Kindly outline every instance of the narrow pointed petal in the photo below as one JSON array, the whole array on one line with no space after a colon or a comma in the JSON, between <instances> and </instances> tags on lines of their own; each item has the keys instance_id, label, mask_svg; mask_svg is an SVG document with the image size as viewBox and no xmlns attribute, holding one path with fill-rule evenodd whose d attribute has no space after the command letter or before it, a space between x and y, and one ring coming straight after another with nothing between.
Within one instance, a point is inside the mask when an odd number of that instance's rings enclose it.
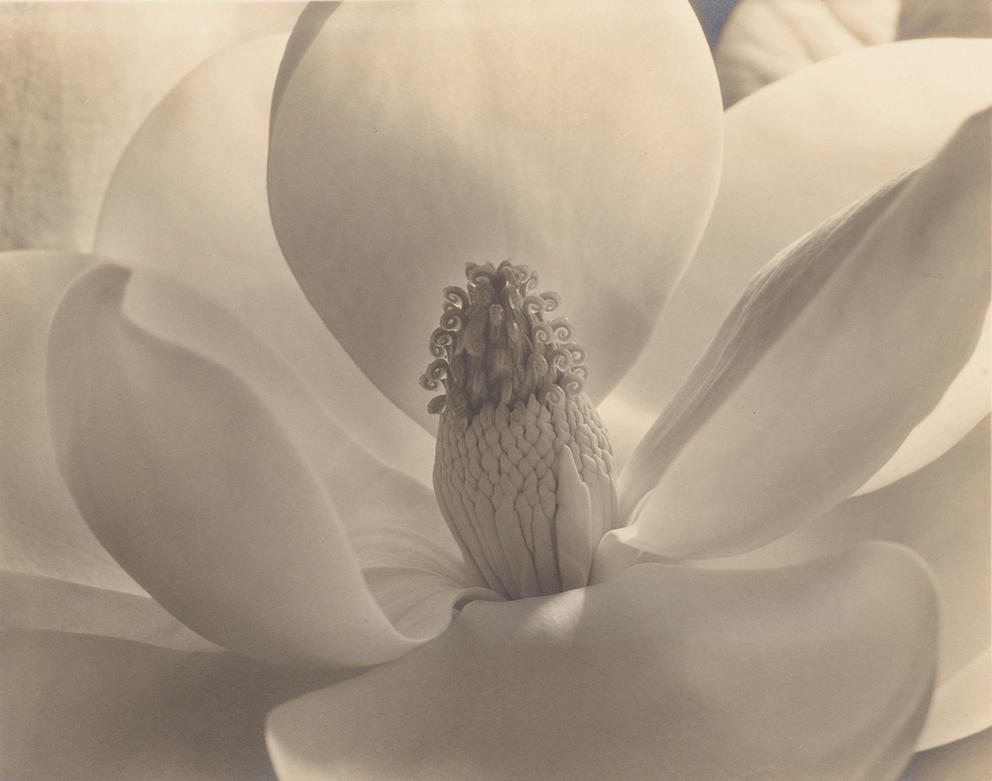
<instances>
[{"instance_id":1,"label":"narrow pointed petal","mask_svg":"<svg viewBox=\"0 0 992 781\"><path fill-rule=\"evenodd\" d=\"M327 675L267 667L229 653L198 653L177 651L119 639L58 632L15 632L0 635L0 771L4 779L58 779L62 781L245 781L261 781L274 778L261 738L265 713L279 703L330 681Z\"/></svg>"},{"instance_id":2,"label":"narrow pointed petal","mask_svg":"<svg viewBox=\"0 0 992 781\"><path fill-rule=\"evenodd\" d=\"M635 366L610 396L656 416L668 405L752 277L776 252L861 196L880 187L891 178L932 158L965 118L992 103L992 81L983 77L992 70L992 41L913 41L872 47L810 67L763 90L734 106L726 114L724 171L713 213L697 252ZM895 455L886 480L935 459L989 412L988 379L980 389L964 379L960 380L965 395L938 407L921 425L929 428L906 441L906 451ZM987 371L989 351L978 347L966 371L979 376ZM629 434L637 440L649 426Z\"/></svg>"},{"instance_id":3,"label":"narrow pointed petal","mask_svg":"<svg viewBox=\"0 0 992 781\"><path fill-rule=\"evenodd\" d=\"M0 178L4 195L0 239L1 249L51 247L90 251L96 220L107 182L125 145L156 102L184 75L211 54L244 39L291 28L300 9L299 3L192 3L183 5L114 3L12 4L0 4L0 37L4 42L0 63L4 84L0 96Z\"/></svg>"},{"instance_id":4,"label":"narrow pointed petal","mask_svg":"<svg viewBox=\"0 0 992 781\"><path fill-rule=\"evenodd\" d=\"M682 557L725 555L757 547L844 500L886 462L920 419L930 412L973 352L988 305L990 110L969 119L932 163L896 181L828 222L784 252L757 275L674 401L638 447L621 476L622 513L636 521L620 535L626 542L653 552Z\"/></svg>"},{"instance_id":5,"label":"narrow pointed petal","mask_svg":"<svg viewBox=\"0 0 992 781\"><path fill-rule=\"evenodd\" d=\"M147 596L103 589L41 576L0 571L0 632L19 630L49 630L96 635L134 641L177 650L218 651L218 647L189 630Z\"/></svg>"},{"instance_id":6,"label":"narrow pointed petal","mask_svg":"<svg viewBox=\"0 0 992 781\"><path fill-rule=\"evenodd\" d=\"M48 329L52 314L65 289L92 261L89 257L72 253L42 252L13 252L0 254L0 311L4 312L0 336L0 394L5 402L0 407L0 530L0 568L49 576L117 590L140 591L140 587L112 560L83 521L59 473L49 431L48 413L45 403L45 372Z\"/></svg>"},{"instance_id":7,"label":"narrow pointed petal","mask_svg":"<svg viewBox=\"0 0 992 781\"><path fill-rule=\"evenodd\" d=\"M502 604L472 603L443 636L399 661L278 707L268 718L268 746L276 771L283 781L326 779L552 779L655 778L895 779L908 760L926 709L935 660L936 607L928 575L911 554L895 546L873 545L802 567L756 572L707 572L663 565L637 566L613 582L551 596Z\"/></svg>"},{"instance_id":8,"label":"narrow pointed petal","mask_svg":"<svg viewBox=\"0 0 992 781\"><path fill-rule=\"evenodd\" d=\"M188 626L213 641L261 660L356 667L395 658L419 642L397 633L368 592L332 501L300 450L287 438L280 421L243 380L222 365L155 336L122 316L120 308L129 272L117 266L102 266L82 277L64 297L52 325L48 370L49 408L60 469L85 519L105 547L156 600Z\"/></svg>"},{"instance_id":9,"label":"narrow pointed petal","mask_svg":"<svg viewBox=\"0 0 992 781\"><path fill-rule=\"evenodd\" d=\"M581 338L594 368L587 389L601 398L633 361L701 234L718 179L721 124L718 91L705 39L688 3L536 3L345 4L333 12L318 31L294 36L307 51L288 50L272 127L269 161L269 200L278 240L305 293L343 346L382 391L418 420L427 420L424 395L411 385L427 354L423 336L434 330L439 291L457 278L464 263L513 260L539 270L543 284L560 292L570 312L581 313Z\"/></svg>"},{"instance_id":10,"label":"narrow pointed petal","mask_svg":"<svg viewBox=\"0 0 992 781\"><path fill-rule=\"evenodd\" d=\"M151 113L128 146L109 184L99 222L95 248L102 254L172 274L238 316L258 338L285 359L319 398L363 444L395 465L430 482L430 463L421 455L433 446L429 436L386 400L348 357L303 296L278 247L269 216L265 181L270 97L287 36L277 35L240 44L213 57L187 76ZM417 372L404 379L415 390Z\"/></svg>"},{"instance_id":11,"label":"narrow pointed petal","mask_svg":"<svg viewBox=\"0 0 992 781\"><path fill-rule=\"evenodd\" d=\"M845 501L829 512L761 548L739 556L693 562L695 566L727 568L763 568L792 565L843 551L863 541L884 540L910 547L924 559L933 574L941 609L938 685L922 748L956 739L985 727L992 705L980 680L971 680L962 673L989 649L992 586L990 582L990 497L989 428L987 420L941 458L880 491ZM620 557L625 552L603 545L601 555L618 561L600 563L616 570L640 560L629 547L626 563Z\"/></svg>"}]
</instances>

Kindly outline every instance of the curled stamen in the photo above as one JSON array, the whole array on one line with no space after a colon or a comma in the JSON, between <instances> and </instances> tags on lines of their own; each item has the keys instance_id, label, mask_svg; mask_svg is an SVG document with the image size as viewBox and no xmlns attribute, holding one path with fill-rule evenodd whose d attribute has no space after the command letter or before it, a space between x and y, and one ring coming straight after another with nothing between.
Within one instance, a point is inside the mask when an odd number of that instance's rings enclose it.
<instances>
[{"instance_id":1,"label":"curled stamen","mask_svg":"<svg viewBox=\"0 0 992 781\"><path fill-rule=\"evenodd\" d=\"M563 375L559 383L569 396L574 396L581 392L584 386L584 377L579 376L573 371Z\"/></svg>"},{"instance_id":2,"label":"curled stamen","mask_svg":"<svg viewBox=\"0 0 992 781\"><path fill-rule=\"evenodd\" d=\"M544 308L545 312L551 312L556 310L561 304L561 297L555 292L551 291L541 292L540 296L544 301Z\"/></svg>"},{"instance_id":3,"label":"curled stamen","mask_svg":"<svg viewBox=\"0 0 992 781\"><path fill-rule=\"evenodd\" d=\"M435 382L446 380L449 375L449 367L447 362L443 359L437 359L429 364L424 375L427 380Z\"/></svg>"},{"instance_id":4,"label":"curled stamen","mask_svg":"<svg viewBox=\"0 0 992 781\"><path fill-rule=\"evenodd\" d=\"M573 333L573 329L567 318L557 318L550 323L551 327L554 331L556 338L561 341L566 342L572 338Z\"/></svg>"},{"instance_id":5,"label":"curled stamen","mask_svg":"<svg viewBox=\"0 0 992 781\"><path fill-rule=\"evenodd\" d=\"M477 285L484 284L492 284L496 273L495 267L490 263L486 263L482 265L471 263L466 263L466 276L469 282Z\"/></svg>"},{"instance_id":6,"label":"curled stamen","mask_svg":"<svg viewBox=\"0 0 992 781\"><path fill-rule=\"evenodd\" d=\"M467 309L469 305L469 297L465 290L457 286L448 286L443 289L442 293L446 307L450 305L463 310Z\"/></svg>"},{"instance_id":7,"label":"curled stamen","mask_svg":"<svg viewBox=\"0 0 992 781\"><path fill-rule=\"evenodd\" d=\"M551 404L560 405L564 403L566 399L566 395L561 387L553 383L549 383L543 387L539 393L538 398L539 402L545 405Z\"/></svg>"},{"instance_id":8,"label":"curled stamen","mask_svg":"<svg viewBox=\"0 0 992 781\"><path fill-rule=\"evenodd\" d=\"M551 351L548 357L550 366L556 370L563 373L567 371L571 368L571 355L568 350L559 347Z\"/></svg>"},{"instance_id":9,"label":"curled stamen","mask_svg":"<svg viewBox=\"0 0 992 781\"><path fill-rule=\"evenodd\" d=\"M419 384L423 389L431 391L436 390L439 386L439 382L430 378L427 374L423 374L419 379Z\"/></svg>"},{"instance_id":10,"label":"curled stamen","mask_svg":"<svg viewBox=\"0 0 992 781\"><path fill-rule=\"evenodd\" d=\"M450 349L454 340L452 332L448 331L443 328L437 328L432 333L429 342L429 349L432 355L436 358L445 358L449 357Z\"/></svg>"},{"instance_id":11,"label":"curled stamen","mask_svg":"<svg viewBox=\"0 0 992 781\"><path fill-rule=\"evenodd\" d=\"M522 304L523 311L535 321L539 321L541 312L545 311L546 301L541 296L529 295L524 298Z\"/></svg>"},{"instance_id":12,"label":"curled stamen","mask_svg":"<svg viewBox=\"0 0 992 781\"><path fill-rule=\"evenodd\" d=\"M551 328L548 324L541 322L533 324L532 333L532 337L535 344L554 344L554 334Z\"/></svg>"},{"instance_id":13,"label":"curled stamen","mask_svg":"<svg viewBox=\"0 0 992 781\"><path fill-rule=\"evenodd\" d=\"M448 309L442 315L439 322L441 329L451 332L456 332L461 330L465 322L465 314L462 310L452 309Z\"/></svg>"},{"instance_id":14,"label":"curled stamen","mask_svg":"<svg viewBox=\"0 0 992 781\"><path fill-rule=\"evenodd\" d=\"M423 387L434 388L443 381L446 400L432 403L432 408L444 409L447 415L477 414L486 405L504 406L524 402L540 393L565 396L561 382L577 389L585 378L585 369L579 369L586 356L584 350L572 341L574 329L566 318L551 319L547 314L559 308L560 298L555 292L531 293L537 284L537 275L528 266L507 260L494 267L492 263L468 263L465 267L467 283L464 287L448 286L443 289L444 311L429 341L429 348L435 362L430 365L422 380Z\"/></svg>"},{"instance_id":15,"label":"curled stamen","mask_svg":"<svg viewBox=\"0 0 992 781\"><path fill-rule=\"evenodd\" d=\"M570 342L563 346L570 352L573 366L577 366L584 363L586 355L585 350L580 345Z\"/></svg>"}]
</instances>

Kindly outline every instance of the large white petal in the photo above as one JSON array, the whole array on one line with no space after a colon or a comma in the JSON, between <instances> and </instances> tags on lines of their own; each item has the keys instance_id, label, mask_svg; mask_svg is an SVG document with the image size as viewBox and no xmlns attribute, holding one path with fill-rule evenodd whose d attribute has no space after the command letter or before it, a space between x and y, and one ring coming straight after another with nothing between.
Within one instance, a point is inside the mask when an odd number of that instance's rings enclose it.
<instances>
[{"instance_id":1,"label":"large white petal","mask_svg":"<svg viewBox=\"0 0 992 781\"><path fill-rule=\"evenodd\" d=\"M257 337L281 355L358 440L391 463L430 482L430 463L421 456L431 445L430 438L382 396L345 353L306 300L281 254L269 219L265 179L270 97L287 36L273 36L237 45L202 64L164 98L139 129L116 168L101 211L96 243L97 252L170 273L238 315ZM407 380L416 389L416 373Z\"/></svg>"},{"instance_id":2,"label":"large white petal","mask_svg":"<svg viewBox=\"0 0 992 781\"><path fill-rule=\"evenodd\" d=\"M100 587L133 592L142 590L107 554L86 526L60 476L52 447L45 398L45 377L48 328L52 314L65 289L93 261L85 255L50 252L13 252L0 254L0 310L4 321L0 331L0 440L0 474L0 568L55 577Z\"/></svg>"},{"instance_id":3,"label":"large white petal","mask_svg":"<svg viewBox=\"0 0 992 781\"><path fill-rule=\"evenodd\" d=\"M333 681L333 676L306 671L271 668L232 654L184 652L114 638L61 632L14 632L0 635L0 776L10 781L29 779L72 781L260 781L274 778L262 740L264 716L269 709L288 699Z\"/></svg>"},{"instance_id":4,"label":"large white petal","mask_svg":"<svg viewBox=\"0 0 992 781\"><path fill-rule=\"evenodd\" d=\"M647 425L668 404L755 272L783 247L885 181L932 158L964 118L992 102L992 82L983 76L992 70L992 41L920 41L868 48L804 70L765 89L734 106L726 114L724 171L713 213L695 257L660 318L657 329L636 364L600 410L611 430L626 426L632 444L646 431L627 410L643 410ZM929 429L911 437L886 468L888 482L936 457L980 421L988 410L988 350L978 348L967 371L975 378L958 381L958 397L940 405L922 426Z\"/></svg>"},{"instance_id":5,"label":"large white petal","mask_svg":"<svg viewBox=\"0 0 992 781\"><path fill-rule=\"evenodd\" d=\"M682 557L724 555L756 547L841 502L887 460L920 419L930 411L973 352L988 305L989 275L989 129L992 109L970 118L931 164L896 181L818 228L759 272L678 395L638 447L621 476L622 511L628 519L637 511L634 524L621 532L621 539L653 552Z\"/></svg>"},{"instance_id":6,"label":"large white petal","mask_svg":"<svg viewBox=\"0 0 992 781\"><path fill-rule=\"evenodd\" d=\"M288 402L303 398L291 373L246 338L237 342L237 324L215 309L204 312L195 296L168 296L166 286L152 283L153 295L139 295L135 306L154 322L153 306L160 306L163 318L191 325L192 338L234 342L226 357L252 367L263 397L224 364L154 335L123 316L120 307L129 271L106 265L87 274L65 296L53 322L49 354L49 407L60 468L88 524L111 553L166 608L201 635L256 658L284 662L350 666L373 664L400 655L442 629L459 594L452 589L443 617L415 636L402 635L393 627L369 593L331 495L315 470L334 470L334 459L354 457L359 451L342 431L321 420L316 403L291 414ZM384 468L364 475L364 488L373 498L395 474ZM329 436L322 442L296 434L307 422Z\"/></svg>"},{"instance_id":7,"label":"large white petal","mask_svg":"<svg viewBox=\"0 0 992 781\"><path fill-rule=\"evenodd\" d=\"M924 748L964 737L992 723L992 704L981 676L990 672L980 659L988 655L990 640L990 500L989 429L987 420L938 460L878 492L845 501L831 511L763 547L739 556L690 562L694 566L722 568L763 568L792 565L842 551L863 541L885 540L911 547L928 563L934 577L941 609L938 686L920 747ZM601 548L597 578L601 579L634 563L652 559L609 540Z\"/></svg>"},{"instance_id":8,"label":"large white petal","mask_svg":"<svg viewBox=\"0 0 992 781\"><path fill-rule=\"evenodd\" d=\"M800 779L894 779L908 760L926 709L935 662L936 606L928 576L915 558L899 547L879 544L801 567L755 572L714 572L651 564L634 568L612 582L545 598L469 605L445 635L399 661L281 706L268 719L268 746L278 774L283 781L342 779L588 779L725 778Z\"/></svg>"},{"instance_id":9,"label":"large white petal","mask_svg":"<svg viewBox=\"0 0 992 781\"><path fill-rule=\"evenodd\" d=\"M464 281L463 264L513 260L537 269L545 286L560 291L589 355L591 395L602 396L628 367L643 344L663 302L698 241L714 195L719 171L720 117L717 87L708 48L689 4L682 2L594 2L345 4L316 29L298 30L290 44L273 116L269 168L270 205L278 239L305 292L337 338L382 391L417 419L427 421L425 395L412 383L428 361L427 341L441 313L441 288ZM315 13L300 22L320 25Z\"/></svg>"},{"instance_id":10,"label":"large white petal","mask_svg":"<svg viewBox=\"0 0 992 781\"><path fill-rule=\"evenodd\" d=\"M415 479L388 466L366 450L312 394L303 380L282 358L264 346L244 324L212 301L158 273L137 273L128 286L124 309L142 328L167 341L227 367L246 382L268 408L326 488L364 574L367 585L393 623L410 635L432 636L448 625L453 604L468 598L497 598L493 593L475 586L484 582L474 568L466 564L439 511L432 489ZM403 436L412 423L393 408L405 425L391 435L395 440ZM419 461L431 464L432 449L418 450Z\"/></svg>"},{"instance_id":11,"label":"large white petal","mask_svg":"<svg viewBox=\"0 0 992 781\"><path fill-rule=\"evenodd\" d=\"M168 89L206 57L240 40L291 28L302 3L192 3L188 4L76 3L3 3L0 7L0 71L4 74L0 95L0 192L4 192L0 240L1 249L32 248L90 249L101 199L116 161L139 124Z\"/></svg>"}]
</instances>

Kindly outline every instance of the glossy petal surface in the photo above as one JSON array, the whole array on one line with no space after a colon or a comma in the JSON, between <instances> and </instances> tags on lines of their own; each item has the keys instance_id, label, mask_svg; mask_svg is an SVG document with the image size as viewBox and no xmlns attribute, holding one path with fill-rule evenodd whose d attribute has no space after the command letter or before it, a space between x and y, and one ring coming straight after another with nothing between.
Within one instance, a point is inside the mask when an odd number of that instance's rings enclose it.
<instances>
[{"instance_id":1,"label":"glossy petal surface","mask_svg":"<svg viewBox=\"0 0 992 781\"><path fill-rule=\"evenodd\" d=\"M280 252L269 219L265 180L270 97L287 36L274 36L238 45L208 60L184 79L152 112L127 148L111 180L100 217L96 243L97 252L172 274L239 316L256 337L278 353L359 441L385 459L430 484L430 464L424 455L433 446L428 436L391 405L357 368L307 302ZM406 379L416 389L417 373Z\"/></svg>"},{"instance_id":2,"label":"glossy petal surface","mask_svg":"<svg viewBox=\"0 0 992 781\"><path fill-rule=\"evenodd\" d=\"M394 624L413 637L432 637L450 622L451 607L465 598L494 598L493 593L475 588L483 580L466 565L440 514L431 488L383 463L358 443L311 393L303 379L238 320L214 302L157 273L138 273L127 286L126 313L150 333L228 368L247 383L274 416L327 491L373 595Z\"/></svg>"},{"instance_id":3,"label":"glossy petal surface","mask_svg":"<svg viewBox=\"0 0 992 781\"><path fill-rule=\"evenodd\" d=\"M352 666L381 662L413 648L418 642L396 632L365 587L358 565L332 502L303 450L288 438L281 420L240 377L223 365L157 337L122 316L120 307L129 271L104 265L81 279L64 298L53 323L49 354L49 405L60 468L86 521L110 553L167 609L202 636L256 658L281 662ZM274 385L292 376L271 374ZM217 319L215 331L222 334L226 323Z\"/></svg>"},{"instance_id":4,"label":"glossy petal surface","mask_svg":"<svg viewBox=\"0 0 992 781\"><path fill-rule=\"evenodd\" d=\"M543 286L559 290L589 354L591 395L601 397L630 365L699 238L714 194L719 170L720 114L716 83L706 43L688 3L570 3L342 5L315 34L296 36L308 49L287 53L288 75L273 117L269 167L270 205L278 239L306 294L340 342L378 387L418 420L427 421L425 394L411 383L428 361L427 340L441 313L441 288L460 282L465 262L499 262L507 257L538 270Z\"/></svg>"},{"instance_id":5,"label":"glossy petal surface","mask_svg":"<svg viewBox=\"0 0 992 781\"><path fill-rule=\"evenodd\" d=\"M114 638L56 632L16 632L0 635L0 686L5 694L0 702L0 776L11 781L35 779L130 781L259 781L274 778L261 737L265 711L285 700L332 681L326 675L266 667L229 653L196 653L177 651Z\"/></svg>"},{"instance_id":6,"label":"glossy petal surface","mask_svg":"<svg viewBox=\"0 0 992 781\"><path fill-rule=\"evenodd\" d=\"M754 274L783 247L889 179L932 158L965 118L992 102L992 83L983 75L992 70L992 41L916 41L870 48L808 68L757 93L731 108L726 114L724 170L716 203L696 256L662 314L655 332L635 366L605 403L619 407L617 416L601 409L612 432L621 430L619 424L632 428L626 439L635 444L646 429L630 425L638 416L649 423L669 403ZM933 459L978 423L988 411L988 349L978 348L967 370L974 379L963 381L959 396L937 409L887 466L887 483Z\"/></svg>"},{"instance_id":7,"label":"glossy petal surface","mask_svg":"<svg viewBox=\"0 0 992 781\"><path fill-rule=\"evenodd\" d=\"M728 554L756 547L840 502L877 470L936 403L973 352L988 305L989 271L989 111L971 118L930 165L899 179L830 221L785 251L757 275L678 395L636 450L620 478L624 513L637 519L619 535L631 544L664 555L687 557Z\"/></svg>"},{"instance_id":8,"label":"glossy petal surface","mask_svg":"<svg viewBox=\"0 0 992 781\"><path fill-rule=\"evenodd\" d=\"M4 403L0 407L0 530L0 569L45 575L117 590L140 591L136 583L111 559L86 526L60 476L50 438L48 412L45 403L45 376L48 327L54 309L70 282L93 261L85 255L49 252L13 252L0 255L0 309L3 313L3 326L0 330L0 390Z\"/></svg>"},{"instance_id":9,"label":"glossy petal surface","mask_svg":"<svg viewBox=\"0 0 992 781\"><path fill-rule=\"evenodd\" d=\"M279 707L268 719L268 745L276 770L283 781L322 779L486 779L721 778L895 778L906 763L925 711L935 659L936 607L928 578L916 559L895 546L873 545L804 567L750 573L708 572L658 565L636 567L610 583L545 598L469 605L447 633L401 660Z\"/></svg>"},{"instance_id":10,"label":"glossy petal surface","mask_svg":"<svg viewBox=\"0 0 992 781\"><path fill-rule=\"evenodd\" d=\"M870 540L885 540L911 547L926 561L934 576L941 607L941 630L937 692L923 738L923 748L963 737L987 725L992 704L979 676L983 671L975 659L988 652L990 640L990 499L989 430L987 420L938 460L880 491L845 501L831 511L766 546L740 556L696 563L703 566L726 568L763 568L796 564Z\"/></svg>"}]
</instances>

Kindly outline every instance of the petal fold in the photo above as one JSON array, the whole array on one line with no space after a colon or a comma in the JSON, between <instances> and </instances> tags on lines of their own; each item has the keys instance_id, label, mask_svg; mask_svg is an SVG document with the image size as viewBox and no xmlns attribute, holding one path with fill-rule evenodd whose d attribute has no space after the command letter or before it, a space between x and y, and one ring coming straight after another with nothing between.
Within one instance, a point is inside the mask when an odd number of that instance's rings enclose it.
<instances>
[{"instance_id":1,"label":"petal fold","mask_svg":"<svg viewBox=\"0 0 992 781\"><path fill-rule=\"evenodd\" d=\"M334 11L317 31L294 34L279 80L282 87L272 120L268 178L270 209L281 248L307 296L344 348L386 395L427 427L426 399L415 383L429 357L426 342L441 312L441 289L461 281L464 264L513 260L537 270L545 286L560 291L593 367L587 388L599 398L620 378L643 345L661 306L696 245L712 202L719 171L721 122L718 89L705 40L688 2L626 3L622 5L595 2L346 4Z\"/></svg>"},{"instance_id":2,"label":"petal fold","mask_svg":"<svg viewBox=\"0 0 992 781\"><path fill-rule=\"evenodd\" d=\"M149 597L94 587L47 577L0 571L0 632L19 630L46 630L96 635L134 641L166 648L193 651L219 651L218 647L195 634L169 614Z\"/></svg>"},{"instance_id":3,"label":"petal fold","mask_svg":"<svg viewBox=\"0 0 992 781\"><path fill-rule=\"evenodd\" d=\"M156 106L128 145L109 184L100 215L95 246L99 253L174 276L237 316L257 338L282 357L353 436L386 461L430 483L430 462L422 455L434 445L429 436L392 405L358 369L307 302L280 252L269 217L265 181L270 97L287 36L275 35L243 43L212 57L187 76ZM416 373L407 379L416 388Z\"/></svg>"},{"instance_id":4,"label":"petal fold","mask_svg":"<svg viewBox=\"0 0 992 781\"><path fill-rule=\"evenodd\" d=\"M991 110L970 118L930 164L897 180L827 222L782 253L757 274L678 394L642 441L621 475L622 512L635 523L619 534L626 543L675 558L726 555L756 547L841 502L884 464L913 428L935 405L974 351L989 302L989 131Z\"/></svg>"},{"instance_id":5,"label":"petal fold","mask_svg":"<svg viewBox=\"0 0 992 781\"><path fill-rule=\"evenodd\" d=\"M0 569L42 575L114 590L140 592L140 587L112 560L83 521L59 473L49 431L48 411L45 404L47 335L51 317L61 297L72 281L95 261L91 256L73 253L23 251L0 254L0 309L3 313L3 326L0 330L0 443Z\"/></svg>"},{"instance_id":6,"label":"petal fold","mask_svg":"<svg viewBox=\"0 0 992 781\"><path fill-rule=\"evenodd\" d=\"M471 603L445 635L400 660L276 708L267 721L267 746L282 781L341 779L564 779L641 778L895 779L907 762L926 709L935 662L936 607L929 578L914 556L895 546L876 544L802 567L756 572L711 572L654 564L636 567L612 582L553 596L500 604Z\"/></svg>"},{"instance_id":7,"label":"petal fold","mask_svg":"<svg viewBox=\"0 0 992 781\"><path fill-rule=\"evenodd\" d=\"M739 556L691 562L693 566L728 568L764 568L792 565L845 550L864 541L881 540L908 546L924 559L933 575L940 603L939 667L934 701L919 749L962 738L989 724L992 705L980 675L990 670L974 660L989 654L992 583L990 579L990 499L989 426L987 420L941 458L909 476L877 492L847 500L829 512L761 548ZM629 548L618 550L605 543L601 547L600 576L645 559Z\"/></svg>"},{"instance_id":8,"label":"petal fold","mask_svg":"<svg viewBox=\"0 0 992 781\"><path fill-rule=\"evenodd\" d=\"M634 444L674 396L753 275L778 251L866 193L876 190L890 179L933 158L964 119L992 103L992 82L983 75L992 71L992 41L930 40L869 47L813 65L764 89L733 106L726 114L723 175L713 213L695 256L662 314L655 331L635 365L606 402L619 396L624 405L644 410L649 424L630 434ZM938 406L922 425L930 428L909 439L887 468L887 482L936 458L989 413L988 379L980 379L988 370L989 350L979 347L965 371L978 376L974 381L961 380L958 397ZM622 412L607 422L612 432L632 419Z\"/></svg>"},{"instance_id":9,"label":"petal fold","mask_svg":"<svg viewBox=\"0 0 992 781\"><path fill-rule=\"evenodd\" d=\"M339 516L306 451L287 437L283 422L240 377L223 365L144 330L122 314L121 305L130 272L117 266L101 266L81 278L65 296L53 321L48 362L49 409L60 469L87 523L107 549L158 602L194 630L217 643L259 659L287 663L351 666L373 664L400 655L423 640L398 634L369 594ZM282 393L292 374L268 371L273 394ZM230 324L220 318L200 331L222 335ZM173 319L182 314L156 296ZM326 451L342 454L331 440Z\"/></svg>"}]
</instances>

